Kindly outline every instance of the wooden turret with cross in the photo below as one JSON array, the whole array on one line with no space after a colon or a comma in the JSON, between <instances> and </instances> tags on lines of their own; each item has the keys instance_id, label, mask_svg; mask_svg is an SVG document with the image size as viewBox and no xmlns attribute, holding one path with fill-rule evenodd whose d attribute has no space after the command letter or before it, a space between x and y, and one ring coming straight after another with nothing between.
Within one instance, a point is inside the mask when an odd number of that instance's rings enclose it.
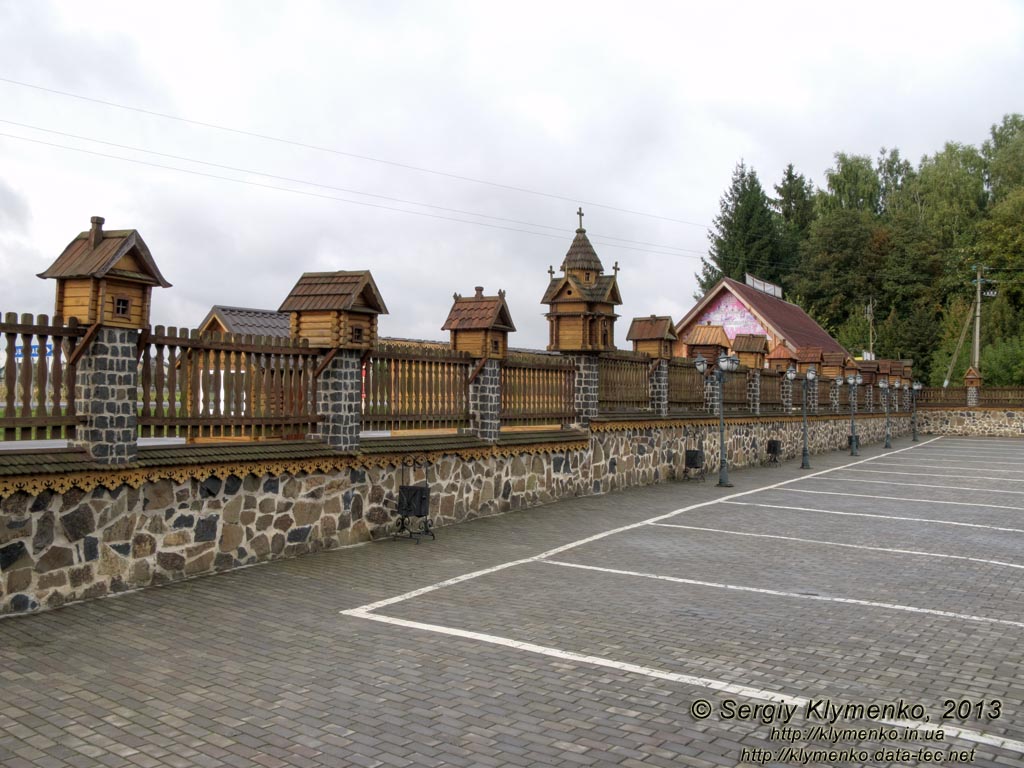
<instances>
[{"instance_id":1,"label":"wooden turret with cross","mask_svg":"<svg viewBox=\"0 0 1024 768\"><path fill-rule=\"evenodd\" d=\"M586 234L582 224L583 210L578 209L579 225L572 243L560 267L563 275L555 276L553 269L549 269L549 286L541 301L549 307L547 314L550 336L547 350L567 352L597 352L615 349L614 326L617 316L613 308L622 303L617 284L618 264L611 275L605 275L603 266Z\"/></svg>"}]
</instances>

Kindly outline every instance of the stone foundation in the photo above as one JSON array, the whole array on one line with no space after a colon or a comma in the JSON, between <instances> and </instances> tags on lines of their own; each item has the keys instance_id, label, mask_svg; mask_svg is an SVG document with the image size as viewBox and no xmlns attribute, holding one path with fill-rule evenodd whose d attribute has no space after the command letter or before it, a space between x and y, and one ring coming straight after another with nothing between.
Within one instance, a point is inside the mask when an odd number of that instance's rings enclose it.
<instances>
[{"instance_id":1,"label":"stone foundation","mask_svg":"<svg viewBox=\"0 0 1024 768\"><path fill-rule=\"evenodd\" d=\"M250 472L181 480L154 477L136 489L122 482L111 489L17 492L0 499L0 613L31 611L283 557L293 556L387 536L394 524L399 485L426 481L431 487L430 514L438 527L579 495L599 494L678 478L686 448L703 448L711 473L718 468L718 428L716 418L690 421L595 422L588 441L523 449L503 448L485 456L443 455L412 470L398 455L361 466L354 456L352 468L333 471L293 471L270 474L249 466ZM799 457L802 446L800 417L727 419L727 452L731 468L764 463L768 439L781 439L785 458ZM809 428L811 452L818 453L846 447L849 422L847 418L812 417ZM880 442L884 436L884 416L858 417L858 432L863 443ZM893 435L909 432L909 418L892 418Z\"/></svg>"},{"instance_id":2,"label":"stone foundation","mask_svg":"<svg viewBox=\"0 0 1024 768\"><path fill-rule=\"evenodd\" d=\"M1024 411L1019 411L993 408L959 409L943 410L930 408L917 410L918 433L922 434L941 435L1024 437Z\"/></svg>"}]
</instances>

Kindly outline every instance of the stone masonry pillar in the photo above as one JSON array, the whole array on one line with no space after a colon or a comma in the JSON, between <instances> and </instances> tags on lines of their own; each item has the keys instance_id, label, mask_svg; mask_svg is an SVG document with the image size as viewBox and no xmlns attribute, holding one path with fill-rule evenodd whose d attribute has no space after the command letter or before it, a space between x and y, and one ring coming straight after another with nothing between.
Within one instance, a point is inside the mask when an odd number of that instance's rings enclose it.
<instances>
[{"instance_id":1,"label":"stone masonry pillar","mask_svg":"<svg viewBox=\"0 0 1024 768\"><path fill-rule=\"evenodd\" d=\"M489 442L497 442L500 428L501 390L501 362L495 359L488 359L469 386L469 402L471 425L470 431L483 440Z\"/></svg>"},{"instance_id":2,"label":"stone masonry pillar","mask_svg":"<svg viewBox=\"0 0 1024 768\"><path fill-rule=\"evenodd\" d=\"M755 415L760 414L760 371L756 369L752 369L747 371L747 402L749 411Z\"/></svg>"},{"instance_id":3,"label":"stone masonry pillar","mask_svg":"<svg viewBox=\"0 0 1024 768\"><path fill-rule=\"evenodd\" d=\"M599 377L598 356L587 354L577 354L570 356L576 364L575 393L576 425L583 427L589 426L590 420L598 415Z\"/></svg>"},{"instance_id":4,"label":"stone masonry pillar","mask_svg":"<svg viewBox=\"0 0 1024 768\"><path fill-rule=\"evenodd\" d=\"M795 386L793 382L788 379L784 374L780 378L780 386L781 406L784 412L788 412L792 410L793 404L793 394Z\"/></svg>"},{"instance_id":5,"label":"stone masonry pillar","mask_svg":"<svg viewBox=\"0 0 1024 768\"><path fill-rule=\"evenodd\" d=\"M817 414L819 410L819 383L820 379L817 377L812 381L808 382L807 387L808 409L809 413Z\"/></svg>"},{"instance_id":6,"label":"stone masonry pillar","mask_svg":"<svg viewBox=\"0 0 1024 768\"><path fill-rule=\"evenodd\" d=\"M966 403L967 407L977 407L979 402L979 387L967 387L967 401Z\"/></svg>"},{"instance_id":7,"label":"stone masonry pillar","mask_svg":"<svg viewBox=\"0 0 1024 768\"><path fill-rule=\"evenodd\" d=\"M660 417L667 417L668 413L669 377L669 360L658 359L649 379L649 388L650 408L653 415Z\"/></svg>"},{"instance_id":8,"label":"stone masonry pillar","mask_svg":"<svg viewBox=\"0 0 1024 768\"><path fill-rule=\"evenodd\" d=\"M315 437L323 440L333 447L348 451L358 449L362 418L361 408L362 382L361 350L338 350L335 356L322 371L318 380L317 404L321 419Z\"/></svg>"},{"instance_id":9,"label":"stone masonry pillar","mask_svg":"<svg viewBox=\"0 0 1024 768\"><path fill-rule=\"evenodd\" d=\"M842 385L833 380L830 384L830 399L831 409L833 413L839 413L840 409L840 388Z\"/></svg>"},{"instance_id":10,"label":"stone masonry pillar","mask_svg":"<svg viewBox=\"0 0 1024 768\"><path fill-rule=\"evenodd\" d=\"M865 412L871 412L873 407L874 393L874 387L871 385L865 385Z\"/></svg>"},{"instance_id":11,"label":"stone masonry pillar","mask_svg":"<svg viewBox=\"0 0 1024 768\"><path fill-rule=\"evenodd\" d=\"M717 416L719 412L719 398L718 394L719 388L719 384L716 375L710 375L705 377L704 388L705 409L710 413Z\"/></svg>"},{"instance_id":12,"label":"stone masonry pillar","mask_svg":"<svg viewBox=\"0 0 1024 768\"><path fill-rule=\"evenodd\" d=\"M138 330L104 327L99 330L77 365L75 385L76 409L85 422L78 427L73 444L86 449L90 456L101 464L117 465L135 462L138 449L138 375L137 354Z\"/></svg>"}]
</instances>

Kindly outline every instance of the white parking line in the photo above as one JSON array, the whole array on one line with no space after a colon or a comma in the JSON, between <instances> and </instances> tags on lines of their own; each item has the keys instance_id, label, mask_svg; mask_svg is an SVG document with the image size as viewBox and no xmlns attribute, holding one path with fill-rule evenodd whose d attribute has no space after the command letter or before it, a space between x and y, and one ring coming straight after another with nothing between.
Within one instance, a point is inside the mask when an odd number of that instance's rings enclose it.
<instances>
[{"instance_id":1,"label":"white parking line","mask_svg":"<svg viewBox=\"0 0 1024 768\"><path fill-rule=\"evenodd\" d=\"M979 464L988 465L992 464L1009 465L1021 467L1021 461L993 461L986 459L969 459L957 457L951 457L947 459L941 457L930 456L921 458L927 461L939 462L957 465L972 464ZM892 454L884 454L888 456Z\"/></svg>"},{"instance_id":2,"label":"white parking line","mask_svg":"<svg viewBox=\"0 0 1024 768\"><path fill-rule=\"evenodd\" d=\"M869 479L853 478L846 481L864 484L880 484L893 485L905 487L919 487L936 489L974 491L977 492L1024 495L1024 490L1006 490L991 488L986 488L955 486L915 483L899 481L873 480Z\"/></svg>"},{"instance_id":3,"label":"white parking line","mask_svg":"<svg viewBox=\"0 0 1024 768\"><path fill-rule=\"evenodd\" d=\"M796 599L870 607L919 614L925 614L971 622L1004 625L1024 629L1024 622L911 606L858 599L806 594L716 582L712 582L648 573L631 571L552 560L542 560L547 564L619 575L636 577L720 589Z\"/></svg>"},{"instance_id":4,"label":"white parking line","mask_svg":"<svg viewBox=\"0 0 1024 768\"><path fill-rule=\"evenodd\" d=\"M361 608L341 612L351 616L401 627L471 640L589 666L616 670L635 675L677 683L756 700L788 704L803 708L811 703L811 699L737 684L714 679L688 675L516 640L495 635L374 614ZM1019 753L1024 752L1024 742L950 725L943 724L942 728L947 738L956 738L971 742L1005 749ZM874 722L902 729L906 728L916 731L935 731L936 724L915 721L879 719Z\"/></svg>"},{"instance_id":5,"label":"white parking line","mask_svg":"<svg viewBox=\"0 0 1024 768\"><path fill-rule=\"evenodd\" d=\"M936 470L951 469L956 469L956 467L944 464L933 464L923 463L916 460L911 462L900 461L879 465L885 467L912 468L920 468ZM978 468L978 471L984 471L994 473L1013 473L1019 475L1024 474L1024 465L1020 470L1002 469L989 466L982 468ZM958 468L967 471L973 468L970 467L962 466ZM998 479L1016 479L1015 478L1000 478Z\"/></svg>"},{"instance_id":6,"label":"white parking line","mask_svg":"<svg viewBox=\"0 0 1024 768\"><path fill-rule=\"evenodd\" d=\"M924 477L941 477L955 479L996 480L1002 482L1024 482L1024 478L1003 478L986 476L970 475L958 475L943 473L913 472L904 472L891 470L869 469L846 469L843 471L871 474L885 474Z\"/></svg>"},{"instance_id":7,"label":"white parking line","mask_svg":"<svg viewBox=\"0 0 1024 768\"><path fill-rule=\"evenodd\" d=\"M771 509L778 509L843 516L861 517L891 521L908 522L915 522L973 528L1012 533L1024 533L1024 529L1005 527L928 518L912 517L832 510L816 508L808 508L775 504L730 501L726 501L722 503L743 506L750 506Z\"/></svg>"},{"instance_id":8,"label":"white parking line","mask_svg":"<svg viewBox=\"0 0 1024 768\"><path fill-rule=\"evenodd\" d=\"M828 491L821 491L791 488L786 490L796 493L814 494L879 499L890 501L901 501L932 504L942 504L1012 510L1024 511L1024 507L1020 507L969 502L949 501L930 499L922 499L851 493Z\"/></svg>"},{"instance_id":9,"label":"white parking line","mask_svg":"<svg viewBox=\"0 0 1024 768\"><path fill-rule=\"evenodd\" d=\"M373 611L390 605L408 600L439 589L500 571L512 567L545 559L565 551L623 532L673 517L679 514L726 501L781 487L810 478L830 473L848 466L854 466L872 461L892 454L915 449L940 439L936 437L931 440L878 456L866 458L841 467L834 467L765 486L698 503L647 519L596 534L546 551L534 556L504 563L488 568L472 572L389 598L365 605L353 610Z\"/></svg>"},{"instance_id":10,"label":"white parking line","mask_svg":"<svg viewBox=\"0 0 1024 768\"><path fill-rule=\"evenodd\" d=\"M653 526L691 530L759 538L774 539L794 542L881 552L887 553L969 561L1002 567L1024 569L1024 564L1018 564L1001 561L958 555L911 550L844 543L787 536L693 526L668 523L652 523Z\"/></svg>"}]
</instances>

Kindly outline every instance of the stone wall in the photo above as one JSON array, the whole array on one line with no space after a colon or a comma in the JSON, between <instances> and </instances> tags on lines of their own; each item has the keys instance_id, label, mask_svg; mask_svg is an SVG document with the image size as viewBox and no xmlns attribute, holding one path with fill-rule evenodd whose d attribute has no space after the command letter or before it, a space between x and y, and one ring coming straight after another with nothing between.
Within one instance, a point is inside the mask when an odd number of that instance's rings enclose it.
<instances>
[{"instance_id":1,"label":"stone wall","mask_svg":"<svg viewBox=\"0 0 1024 768\"><path fill-rule=\"evenodd\" d=\"M516 448L511 446L430 456L428 461L408 466L409 457L345 458L351 465L332 471L278 471L209 469L207 477L184 477L171 469L134 487L126 483L34 493L17 492L0 499L0 613L31 611L282 557L288 557L387 536L393 526L399 485L426 481L431 486L431 518L440 526L580 495L597 494L676 479L686 448L703 448L710 471L718 470L718 419L594 423L589 439ZM764 463L768 439L781 439L786 458L801 453L801 421L798 417L754 418L727 419L728 457L733 468ZM821 416L810 419L811 452L818 453L845 447L849 419ZM858 417L858 431L864 444L883 440L884 416ZM893 434L908 432L908 418L892 418Z\"/></svg>"},{"instance_id":2,"label":"stone wall","mask_svg":"<svg viewBox=\"0 0 1024 768\"><path fill-rule=\"evenodd\" d=\"M921 434L942 435L986 436L1024 437L1024 411L1017 411L995 408L953 409L947 410L927 408L917 410L918 430Z\"/></svg>"}]
</instances>

